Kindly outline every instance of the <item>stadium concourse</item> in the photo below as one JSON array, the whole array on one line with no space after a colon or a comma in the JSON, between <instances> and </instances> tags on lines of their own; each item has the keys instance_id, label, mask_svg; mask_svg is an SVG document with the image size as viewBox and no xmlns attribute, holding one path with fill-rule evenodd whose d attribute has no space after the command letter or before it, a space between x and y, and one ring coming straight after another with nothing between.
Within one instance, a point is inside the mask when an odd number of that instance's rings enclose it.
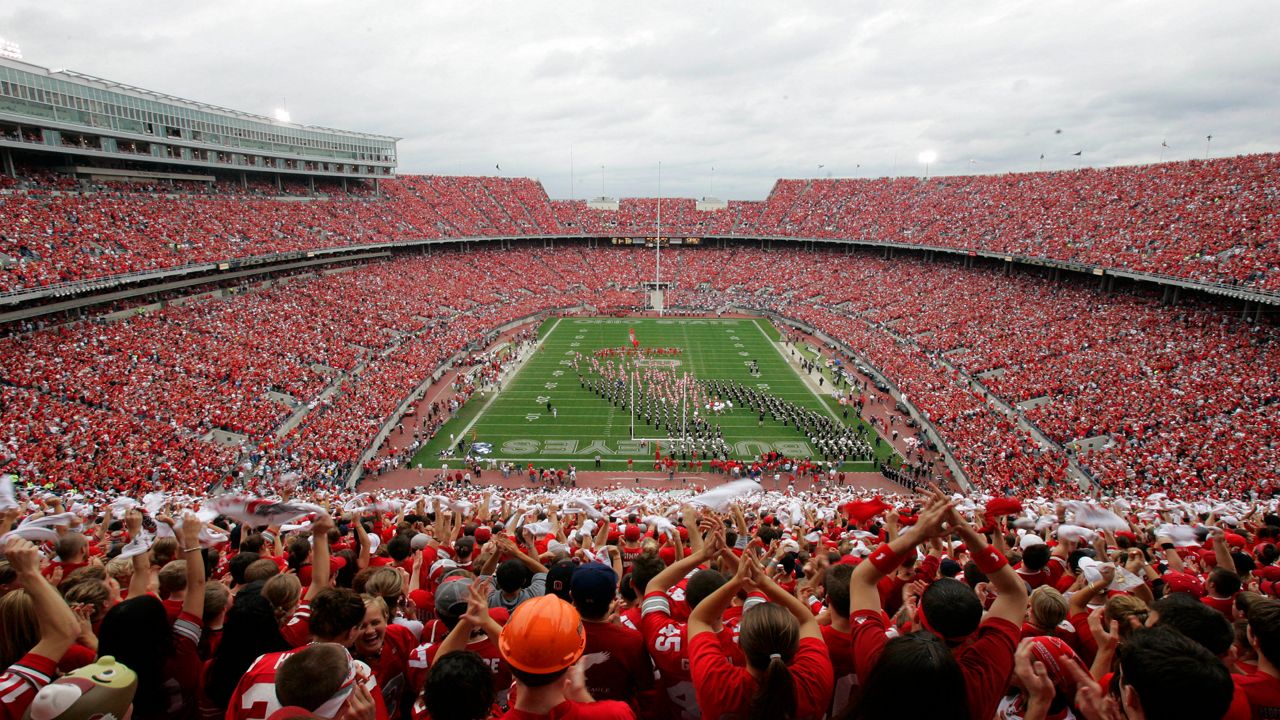
<instances>
[{"instance_id":1,"label":"stadium concourse","mask_svg":"<svg viewBox=\"0 0 1280 720\"><path fill-rule=\"evenodd\" d=\"M623 198L615 212L550 199L534 180L413 175L321 198L279 199L275 187L84 185L33 171L0 187L0 287L19 312L41 286L86 293L116 275L330 248L406 243L383 257L218 280L178 293L158 288L145 306L107 295L89 311L58 310L5 324L0 349L0 687L0 720L106 717L152 719L702 718L1256 718L1280 715L1280 356L1275 318L1244 317L1224 296L1191 293L1175 302L1141 282L1116 288L1053 271L809 242L840 238L1000 252L1274 294L1280 287L1276 187L1280 155L1131 168L922 180L779 181L768 200L704 214L692 200L662 200L664 231L718 242L664 250L666 304L692 316L732 311L800 329L825 359L859 369L844 398L896 444L906 462L870 480L798 473L807 457L716 458L738 470L683 482L583 470L577 488L492 474L465 481L408 466L415 444L427 441L511 370L509 347L531 344L544 318L643 312L652 255L598 240L651 233L658 200ZM893 438L907 410L919 421Z\"/></svg>"}]
</instances>

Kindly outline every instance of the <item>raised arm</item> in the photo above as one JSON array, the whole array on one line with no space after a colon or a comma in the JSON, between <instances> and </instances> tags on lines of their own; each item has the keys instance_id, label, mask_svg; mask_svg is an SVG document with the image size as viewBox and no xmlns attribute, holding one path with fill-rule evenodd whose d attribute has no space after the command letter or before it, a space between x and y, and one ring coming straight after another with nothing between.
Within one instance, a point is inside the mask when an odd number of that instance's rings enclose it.
<instances>
[{"instance_id":1,"label":"raised arm","mask_svg":"<svg viewBox=\"0 0 1280 720\"><path fill-rule=\"evenodd\" d=\"M739 564L738 569L728 582L723 584L696 606L688 618L687 635L689 639L701 633L714 632L718 629L723 614L741 587L758 568L748 552Z\"/></svg>"},{"instance_id":2,"label":"raised arm","mask_svg":"<svg viewBox=\"0 0 1280 720\"><path fill-rule=\"evenodd\" d=\"M199 539L199 535L204 525L195 514L189 513L184 517L181 532L183 555L186 565L186 591L182 608L183 612L202 619L204 610L206 577L207 573Z\"/></svg>"},{"instance_id":3,"label":"raised arm","mask_svg":"<svg viewBox=\"0 0 1280 720\"><path fill-rule=\"evenodd\" d=\"M549 571L539 560L525 553L514 541L504 536L499 539L499 547L505 552L520 560L528 569L534 573L545 573Z\"/></svg>"},{"instance_id":4,"label":"raised arm","mask_svg":"<svg viewBox=\"0 0 1280 720\"><path fill-rule=\"evenodd\" d=\"M979 570L987 576L991 584L999 593L988 612L988 616L1001 618L1020 626L1025 617L1028 593L1025 584L1010 565L1005 555L987 543L985 536L975 531L953 507L949 520L966 544Z\"/></svg>"},{"instance_id":5,"label":"raised arm","mask_svg":"<svg viewBox=\"0 0 1280 720\"><path fill-rule=\"evenodd\" d=\"M148 592L151 578L150 552L142 552L131 557L133 570L128 589L128 598L140 597ZM134 508L126 512L125 523L131 541L139 537L142 532L142 514Z\"/></svg>"},{"instance_id":6,"label":"raised arm","mask_svg":"<svg viewBox=\"0 0 1280 720\"><path fill-rule=\"evenodd\" d=\"M870 556L856 567L850 579L850 612L862 610L881 610L882 606L877 585L882 578L890 574L900 566L902 557L925 538L923 531L927 523L932 527L941 523L944 509L939 509L935 504L931 504L921 513L915 526L896 536L889 542L881 546Z\"/></svg>"},{"instance_id":7,"label":"raised arm","mask_svg":"<svg viewBox=\"0 0 1280 720\"><path fill-rule=\"evenodd\" d=\"M79 620L57 591L40 573L40 559L38 551L32 543L22 538L13 537L3 546L4 554L19 583L31 599L38 625L40 639L30 652L53 661L58 662L74 642L80 632Z\"/></svg>"},{"instance_id":8,"label":"raised arm","mask_svg":"<svg viewBox=\"0 0 1280 720\"><path fill-rule=\"evenodd\" d=\"M739 568L740 574L744 565L752 567L748 571L749 577L770 601L787 609L800 623L800 637L822 638L821 631L815 615L805 603L779 586L774 579L762 571L754 557L745 553Z\"/></svg>"},{"instance_id":9,"label":"raised arm","mask_svg":"<svg viewBox=\"0 0 1280 720\"><path fill-rule=\"evenodd\" d=\"M714 550L718 553L718 548L723 545L723 536L718 533L713 537L717 539L709 543L700 551L669 565L650 580L645 589L646 594L653 592L664 592L695 568L709 559L709 551Z\"/></svg>"},{"instance_id":10,"label":"raised arm","mask_svg":"<svg viewBox=\"0 0 1280 720\"><path fill-rule=\"evenodd\" d=\"M330 559L329 530L335 526L331 517L326 513L319 516L312 522L311 529L313 547L311 559L312 567L311 581L304 598L304 602L310 602L318 593L330 584Z\"/></svg>"}]
</instances>

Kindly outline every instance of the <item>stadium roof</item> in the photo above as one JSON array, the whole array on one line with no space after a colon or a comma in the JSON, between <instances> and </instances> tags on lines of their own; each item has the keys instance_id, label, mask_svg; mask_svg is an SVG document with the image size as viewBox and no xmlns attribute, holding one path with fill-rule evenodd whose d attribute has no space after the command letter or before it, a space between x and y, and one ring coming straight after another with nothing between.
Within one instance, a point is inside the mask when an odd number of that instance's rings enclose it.
<instances>
[{"instance_id":1,"label":"stadium roof","mask_svg":"<svg viewBox=\"0 0 1280 720\"><path fill-rule=\"evenodd\" d=\"M61 76L67 80L104 89L191 108L274 125L298 129L340 134L348 136L394 142L403 139L398 137L289 122L272 117L224 107L146 89L68 69L51 69L18 60L0 57L0 64L10 65L32 72L43 73L52 76Z\"/></svg>"}]
</instances>

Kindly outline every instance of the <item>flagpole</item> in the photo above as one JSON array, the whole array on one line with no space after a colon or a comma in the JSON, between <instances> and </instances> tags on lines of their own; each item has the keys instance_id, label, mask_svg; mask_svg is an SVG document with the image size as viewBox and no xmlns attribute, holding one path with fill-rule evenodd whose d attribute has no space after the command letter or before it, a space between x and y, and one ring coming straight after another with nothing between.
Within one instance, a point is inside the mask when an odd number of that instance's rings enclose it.
<instances>
[{"instance_id":1,"label":"flagpole","mask_svg":"<svg viewBox=\"0 0 1280 720\"><path fill-rule=\"evenodd\" d=\"M657 210L656 227L657 225L656 251L655 282L655 292L660 291L661 263L661 203L662 199L661 182L661 160L658 163L658 187ZM665 296L663 302L658 309L659 317L663 316L665 301Z\"/></svg>"}]
</instances>

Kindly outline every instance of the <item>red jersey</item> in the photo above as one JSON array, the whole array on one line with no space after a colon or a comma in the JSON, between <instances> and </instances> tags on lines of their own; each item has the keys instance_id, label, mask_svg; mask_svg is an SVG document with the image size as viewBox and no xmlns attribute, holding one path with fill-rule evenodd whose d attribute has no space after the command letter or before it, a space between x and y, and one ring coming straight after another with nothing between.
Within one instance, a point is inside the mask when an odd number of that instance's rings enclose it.
<instances>
[{"instance_id":1,"label":"red jersey","mask_svg":"<svg viewBox=\"0 0 1280 720\"><path fill-rule=\"evenodd\" d=\"M834 671L834 682L830 717L834 718L843 717L852 699L854 691L858 684L851 636L850 632L841 632L828 625L822 625L821 630Z\"/></svg>"},{"instance_id":2,"label":"red jersey","mask_svg":"<svg viewBox=\"0 0 1280 720\"><path fill-rule=\"evenodd\" d=\"M310 643L310 609L309 604L303 601L295 610L289 621L281 630L281 636L291 647L298 648Z\"/></svg>"},{"instance_id":3,"label":"red jersey","mask_svg":"<svg viewBox=\"0 0 1280 720\"><path fill-rule=\"evenodd\" d=\"M653 665L640 632L616 624L597 622L583 622L586 633L586 643L581 662L584 669L587 689L596 700L616 700L626 702L634 708L638 707L637 700L640 693L653 687Z\"/></svg>"},{"instance_id":4,"label":"red jersey","mask_svg":"<svg viewBox=\"0 0 1280 720\"><path fill-rule=\"evenodd\" d=\"M466 649L477 654L489 667L493 677L495 700L501 707L506 707L512 679L509 666L502 657L499 648L486 637L482 635L467 644ZM417 698L422 692L431 665L434 661L440 643L422 643L409 653L406 675L409 697Z\"/></svg>"},{"instance_id":5,"label":"red jersey","mask_svg":"<svg viewBox=\"0 0 1280 720\"><path fill-rule=\"evenodd\" d=\"M631 607L621 612L619 617L620 623L624 626L637 631L640 631L641 612L639 607Z\"/></svg>"},{"instance_id":6,"label":"red jersey","mask_svg":"<svg viewBox=\"0 0 1280 720\"><path fill-rule=\"evenodd\" d=\"M57 664L54 660L32 653L28 653L0 674L0 720L20 720L38 692L51 682L57 671Z\"/></svg>"},{"instance_id":7,"label":"red jersey","mask_svg":"<svg viewBox=\"0 0 1280 720\"><path fill-rule=\"evenodd\" d=\"M198 689L200 685L203 662L199 655L199 646L201 638L203 620L199 617L182 611L172 626L174 654L170 657L165 666L165 685L170 697L168 717L181 717L193 714L198 704Z\"/></svg>"},{"instance_id":8,"label":"red jersey","mask_svg":"<svg viewBox=\"0 0 1280 720\"><path fill-rule=\"evenodd\" d=\"M1020 627L1001 618L989 618L981 623L974 639L954 651L955 658L960 665L965 681L971 718L989 718L993 716L1005 692L1013 669L1014 653L1020 638ZM883 612L863 610L851 614L851 635L857 674L865 678L874 666L887 641L885 633L887 627Z\"/></svg>"},{"instance_id":9,"label":"red jersey","mask_svg":"<svg viewBox=\"0 0 1280 720\"><path fill-rule=\"evenodd\" d=\"M358 658L370 666L381 690L383 702L390 718L400 717L400 712L407 687L408 660L416 642L411 631L401 625L388 625L380 655L376 656Z\"/></svg>"},{"instance_id":10,"label":"red jersey","mask_svg":"<svg viewBox=\"0 0 1280 720\"><path fill-rule=\"evenodd\" d=\"M642 606L641 629L646 647L658 671L659 703L669 705L671 710L670 716L677 716L686 720L698 720L700 716L691 677L685 643L686 624L672 619L669 599L666 593L658 591L646 594Z\"/></svg>"},{"instance_id":11,"label":"red jersey","mask_svg":"<svg viewBox=\"0 0 1280 720\"><path fill-rule=\"evenodd\" d=\"M694 690L685 639L687 624L672 617L670 599L666 593L656 591L645 596L642 606L641 629L646 648L659 672L658 682L659 706L670 716L676 716L689 720L697 720L700 715ZM736 623L726 626L717 638L721 644L721 650L728 658L741 658L741 653L735 642Z\"/></svg>"},{"instance_id":12,"label":"red jersey","mask_svg":"<svg viewBox=\"0 0 1280 720\"><path fill-rule=\"evenodd\" d=\"M264 720L282 707L276 696L275 681L277 670L284 661L300 649L296 648L292 650L267 654L259 657L242 676L228 704L224 720ZM375 700L377 720L388 720L387 712L378 686L377 679L367 664L356 660L357 679L370 693Z\"/></svg>"},{"instance_id":13,"label":"red jersey","mask_svg":"<svg viewBox=\"0 0 1280 720\"><path fill-rule=\"evenodd\" d=\"M745 717L759 684L745 668L734 666L723 653L719 639L708 633L701 633L690 639L690 664L698 705L704 717L719 719ZM824 642L816 638L801 638L796 654L789 665L795 688L797 711L795 717L799 720L819 720L825 717L830 707L833 689L833 668Z\"/></svg>"}]
</instances>

